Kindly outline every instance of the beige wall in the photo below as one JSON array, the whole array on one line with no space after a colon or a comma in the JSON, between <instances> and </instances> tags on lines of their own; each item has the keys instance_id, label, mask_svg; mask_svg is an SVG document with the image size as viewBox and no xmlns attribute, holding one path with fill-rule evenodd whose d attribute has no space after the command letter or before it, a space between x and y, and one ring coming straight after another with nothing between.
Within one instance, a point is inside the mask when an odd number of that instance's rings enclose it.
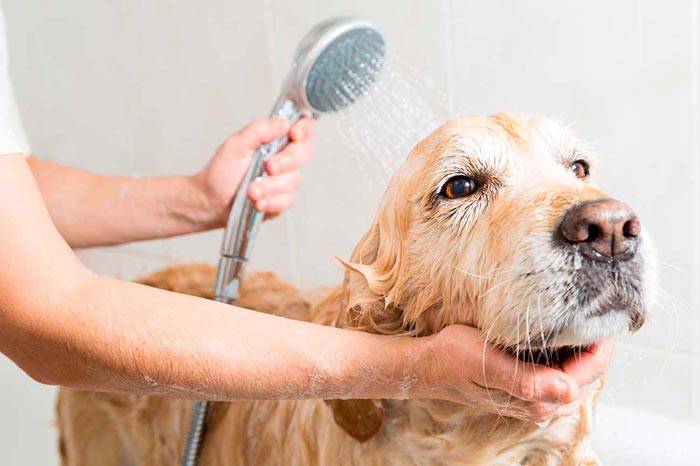
<instances>
[{"instance_id":1,"label":"beige wall","mask_svg":"<svg viewBox=\"0 0 700 466\"><path fill-rule=\"evenodd\" d=\"M700 12L695 1L497 1L342 1L338 0L258 1L225 0L187 1L2 0L8 24L12 73L22 116L34 151L41 157L108 173L170 174L191 172L203 164L221 139L250 119L266 114L275 97L298 39L314 22L332 15L352 13L371 17L387 34L389 46L446 92L452 113L486 113L508 110L543 113L568 121L604 155L603 187L634 205L656 241L662 263L660 270L667 295L653 321L639 334L620 342L605 402L646 409L665 416L700 421L700 329L698 283L700 279L700 189L698 88ZM341 273L330 253L346 256L368 224L382 189L363 180L350 149L339 140L332 120L319 124L319 156L305 172L305 183L291 214L263 226L255 252L256 268L270 268L303 285L336 283ZM52 436L49 425L52 391L32 384L6 360L0 361L0 451L10 454L10 464L43 464L51 458ZM99 271L127 279L176 261L215 261L220 232L183 238L80 252L84 262Z\"/></svg>"}]
</instances>

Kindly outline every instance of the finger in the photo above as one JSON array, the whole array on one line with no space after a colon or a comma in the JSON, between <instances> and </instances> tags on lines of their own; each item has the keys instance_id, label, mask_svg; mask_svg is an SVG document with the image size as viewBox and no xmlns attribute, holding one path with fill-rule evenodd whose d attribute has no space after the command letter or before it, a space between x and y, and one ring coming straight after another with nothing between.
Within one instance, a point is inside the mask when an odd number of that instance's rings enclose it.
<instances>
[{"instance_id":1,"label":"finger","mask_svg":"<svg viewBox=\"0 0 700 466\"><path fill-rule=\"evenodd\" d=\"M566 416L573 415L581 409L582 404L582 400L578 400L571 403L564 405L559 406L556 410L554 416Z\"/></svg>"},{"instance_id":2,"label":"finger","mask_svg":"<svg viewBox=\"0 0 700 466\"><path fill-rule=\"evenodd\" d=\"M285 193L273 196L267 197L255 202L256 209L265 213L268 217L278 215L291 207L295 196L291 193Z\"/></svg>"},{"instance_id":3,"label":"finger","mask_svg":"<svg viewBox=\"0 0 700 466\"><path fill-rule=\"evenodd\" d=\"M589 349L567 359L561 366L563 371L575 379L580 386L587 385L599 378L606 373L609 365L610 358L614 348L614 339L610 339L598 344L592 345Z\"/></svg>"},{"instance_id":4,"label":"finger","mask_svg":"<svg viewBox=\"0 0 700 466\"><path fill-rule=\"evenodd\" d=\"M315 147L311 141L309 140L302 143L294 143L290 144L282 151L274 156L266 162L266 169L269 175L276 175L287 171L294 170L307 163L311 160L315 154Z\"/></svg>"},{"instance_id":5,"label":"finger","mask_svg":"<svg viewBox=\"0 0 700 466\"><path fill-rule=\"evenodd\" d=\"M558 414L559 405L543 402L532 402L514 399L506 403L504 403L497 407L493 405L489 410L488 406L486 409L491 412L502 415L512 417L531 422L538 423L544 423L549 421Z\"/></svg>"},{"instance_id":6,"label":"finger","mask_svg":"<svg viewBox=\"0 0 700 466\"><path fill-rule=\"evenodd\" d=\"M537 401L545 401L559 403L568 403L578 399L578 384L572 377L563 372L553 368L542 365L523 362L512 355L494 348L491 344L486 344L482 351L483 360L480 384L499 389L505 391L522 400Z\"/></svg>"},{"instance_id":7,"label":"finger","mask_svg":"<svg viewBox=\"0 0 700 466\"><path fill-rule=\"evenodd\" d=\"M496 414L513 417L523 420L540 424L548 422L555 416L568 414L574 412L580 404L580 400L576 400L571 403L566 404L545 402L541 401L526 401L499 390L489 390L480 394L479 399L475 404L479 408Z\"/></svg>"},{"instance_id":8,"label":"finger","mask_svg":"<svg viewBox=\"0 0 700 466\"><path fill-rule=\"evenodd\" d=\"M581 399L566 404L536 401L526 401L519 399L497 390L493 390L486 394L482 393L480 397L482 400L476 403L478 408L497 414L508 416L540 424L549 422L553 418L557 416L563 416L573 414L579 409L583 400Z\"/></svg>"},{"instance_id":9,"label":"finger","mask_svg":"<svg viewBox=\"0 0 700 466\"><path fill-rule=\"evenodd\" d=\"M477 394L471 394L466 400L462 400L462 403L476 407L496 414L509 415L517 417L524 417L528 412L529 407L533 402L523 400L515 397L511 394L501 390L481 386L477 386L478 389Z\"/></svg>"},{"instance_id":10,"label":"finger","mask_svg":"<svg viewBox=\"0 0 700 466\"><path fill-rule=\"evenodd\" d=\"M277 195L292 192L299 187L301 180L301 173L296 169L295 171L287 172L276 176L262 177L251 183L248 190L248 195L251 200L257 201Z\"/></svg>"},{"instance_id":11,"label":"finger","mask_svg":"<svg viewBox=\"0 0 700 466\"><path fill-rule=\"evenodd\" d=\"M291 122L285 119L277 118L260 119L252 122L230 137L226 140L225 145L240 149L256 149L262 144L267 143L277 138L285 135L290 130Z\"/></svg>"},{"instance_id":12,"label":"finger","mask_svg":"<svg viewBox=\"0 0 700 466\"><path fill-rule=\"evenodd\" d=\"M543 402L533 402L526 406L527 415L527 420L537 423L548 423L553 417L557 415L558 411L565 406L569 407L572 404L562 405L564 406Z\"/></svg>"},{"instance_id":13,"label":"finger","mask_svg":"<svg viewBox=\"0 0 700 466\"><path fill-rule=\"evenodd\" d=\"M312 137L314 132L314 123L312 119L304 117L292 126L289 135L291 141L297 142L302 141L308 139Z\"/></svg>"},{"instance_id":14,"label":"finger","mask_svg":"<svg viewBox=\"0 0 700 466\"><path fill-rule=\"evenodd\" d=\"M583 402L587 400L593 393L597 392L602 389L602 383L599 378L595 380L595 381L587 385L581 387L579 393L579 401Z\"/></svg>"}]
</instances>

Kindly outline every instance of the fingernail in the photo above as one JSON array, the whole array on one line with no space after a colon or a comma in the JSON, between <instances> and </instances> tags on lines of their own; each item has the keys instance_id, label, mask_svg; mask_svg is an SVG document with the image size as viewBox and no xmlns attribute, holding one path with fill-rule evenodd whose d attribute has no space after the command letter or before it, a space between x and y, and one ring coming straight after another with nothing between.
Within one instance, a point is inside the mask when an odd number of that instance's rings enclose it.
<instances>
[{"instance_id":1,"label":"fingernail","mask_svg":"<svg viewBox=\"0 0 700 466\"><path fill-rule=\"evenodd\" d=\"M598 378L589 384L584 387L587 389L597 390L601 388L602 388L602 383L600 379Z\"/></svg>"},{"instance_id":2,"label":"fingernail","mask_svg":"<svg viewBox=\"0 0 700 466\"><path fill-rule=\"evenodd\" d=\"M261 211L265 209L267 205L267 201L265 200L261 200L256 203L257 210L259 210Z\"/></svg>"},{"instance_id":3,"label":"fingernail","mask_svg":"<svg viewBox=\"0 0 700 466\"><path fill-rule=\"evenodd\" d=\"M562 401L567 402L571 402L577 399L578 395L577 390L573 388L569 382L563 379L555 379L554 383L556 387Z\"/></svg>"},{"instance_id":4,"label":"fingernail","mask_svg":"<svg viewBox=\"0 0 700 466\"><path fill-rule=\"evenodd\" d=\"M550 424L552 420L551 419L549 420L539 422L535 422L539 429L543 429L547 428Z\"/></svg>"}]
</instances>

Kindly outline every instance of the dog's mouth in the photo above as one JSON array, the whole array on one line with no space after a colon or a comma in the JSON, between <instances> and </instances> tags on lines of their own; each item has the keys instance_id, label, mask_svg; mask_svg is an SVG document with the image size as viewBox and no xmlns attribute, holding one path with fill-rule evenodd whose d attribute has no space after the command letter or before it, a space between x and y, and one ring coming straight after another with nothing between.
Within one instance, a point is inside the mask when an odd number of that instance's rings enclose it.
<instances>
[{"instance_id":1,"label":"dog's mouth","mask_svg":"<svg viewBox=\"0 0 700 466\"><path fill-rule=\"evenodd\" d=\"M574 346L564 346L552 348L535 348L525 349L507 348L506 351L524 362L543 365L550 367L561 367L567 361L574 359L580 358L587 353L595 353L600 343L593 343L593 344Z\"/></svg>"}]
</instances>

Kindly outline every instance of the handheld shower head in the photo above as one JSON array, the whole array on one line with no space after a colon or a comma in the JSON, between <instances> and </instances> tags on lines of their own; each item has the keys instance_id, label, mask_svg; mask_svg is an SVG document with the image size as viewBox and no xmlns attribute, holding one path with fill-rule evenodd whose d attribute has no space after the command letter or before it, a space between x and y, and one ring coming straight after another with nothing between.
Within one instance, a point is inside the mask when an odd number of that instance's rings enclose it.
<instances>
[{"instance_id":1,"label":"handheld shower head","mask_svg":"<svg viewBox=\"0 0 700 466\"><path fill-rule=\"evenodd\" d=\"M307 113L317 116L323 113L341 110L351 104L371 87L383 65L384 57L384 40L375 26L369 21L354 17L342 17L328 20L318 24L303 38L296 52L291 72L285 82L280 96L274 106L270 116L296 121ZM254 207L246 195L250 183L257 178L264 175L264 164L267 159L282 149L289 140L284 136L260 147L254 155L248 170L239 187L230 212L221 248L221 253L214 292L217 301L229 303L239 298L240 279L262 216ZM182 466L196 466L208 405L207 401L202 400L195 403L182 462Z\"/></svg>"},{"instance_id":2,"label":"handheld shower head","mask_svg":"<svg viewBox=\"0 0 700 466\"><path fill-rule=\"evenodd\" d=\"M301 107L319 113L338 111L353 103L355 99L364 94L373 83L383 64L384 58L384 39L374 24L364 19L355 17L342 17L327 20L317 25L307 33L298 46L293 63L292 70L283 87L283 95Z\"/></svg>"},{"instance_id":3,"label":"handheld shower head","mask_svg":"<svg viewBox=\"0 0 700 466\"><path fill-rule=\"evenodd\" d=\"M281 94L274 106L271 116L295 121L305 114L319 115L323 113L341 110L351 104L371 87L384 62L384 41L376 26L364 19L353 17L343 17L328 20L318 24L303 38L297 49L290 74L285 81ZM264 174L264 161L281 150L289 142L285 136L260 147L254 156L246 176L240 186L229 216L221 252L222 257L215 292L218 300L229 302L238 297L238 281L244 264L248 259L251 242L262 215L254 208L245 195L250 182Z\"/></svg>"}]
</instances>

